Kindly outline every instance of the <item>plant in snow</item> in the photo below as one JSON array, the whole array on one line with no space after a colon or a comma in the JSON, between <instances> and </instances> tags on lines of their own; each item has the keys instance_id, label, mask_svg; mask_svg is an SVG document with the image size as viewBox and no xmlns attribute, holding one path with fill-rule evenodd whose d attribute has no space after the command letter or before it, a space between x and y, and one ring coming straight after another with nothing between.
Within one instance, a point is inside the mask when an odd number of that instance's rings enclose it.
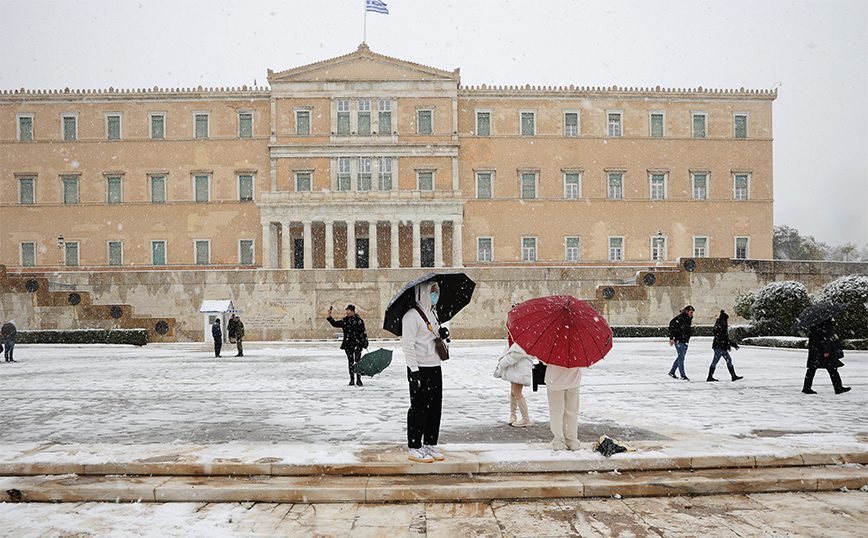
<instances>
[{"instance_id":1,"label":"plant in snow","mask_svg":"<svg viewBox=\"0 0 868 538\"><path fill-rule=\"evenodd\" d=\"M768 284L755 294L754 300L750 308L750 320L758 336L778 336L791 334L793 324L800 313L811 304L811 298L805 286L797 281L783 281Z\"/></svg>"},{"instance_id":2,"label":"plant in snow","mask_svg":"<svg viewBox=\"0 0 868 538\"><path fill-rule=\"evenodd\" d=\"M824 302L844 303L848 305L847 309L835 316L835 325L838 336L842 339L859 339L868 338L868 276L862 275L849 275L840 278L828 284L819 295L818 300Z\"/></svg>"},{"instance_id":3,"label":"plant in snow","mask_svg":"<svg viewBox=\"0 0 868 538\"><path fill-rule=\"evenodd\" d=\"M740 291L733 306L733 312L737 315L747 320L751 320L751 307L755 299L755 294L750 291Z\"/></svg>"}]
</instances>

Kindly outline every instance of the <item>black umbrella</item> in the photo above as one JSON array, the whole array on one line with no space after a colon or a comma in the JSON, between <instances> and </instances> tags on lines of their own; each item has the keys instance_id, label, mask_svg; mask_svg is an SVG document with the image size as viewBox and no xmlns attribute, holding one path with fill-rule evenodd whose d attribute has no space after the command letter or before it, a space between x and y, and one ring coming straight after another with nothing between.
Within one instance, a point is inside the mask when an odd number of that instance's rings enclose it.
<instances>
[{"instance_id":1,"label":"black umbrella","mask_svg":"<svg viewBox=\"0 0 868 538\"><path fill-rule=\"evenodd\" d=\"M462 272L447 272L437 273L431 272L406 284L399 293L392 298L386 309L383 328L397 336L402 336L402 319L404 314L415 305L414 289L416 285L429 281L438 282L440 289L440 298L435 308L438 321L442 323L448 321L464 307L469 303L476 284Z\"/></svg>"},{"instance_id":2,"label":"black umbrella","mask_svg":"<svg viewBox=\"0 0 868 538\"><path fill-rule=\"evenodd\" d=\"M792 329L794 334L807 331L829 319L846 309L849 306L845 303L818 303L809 306L803 310L796 320Z\"/></svg>"}]
</instances>

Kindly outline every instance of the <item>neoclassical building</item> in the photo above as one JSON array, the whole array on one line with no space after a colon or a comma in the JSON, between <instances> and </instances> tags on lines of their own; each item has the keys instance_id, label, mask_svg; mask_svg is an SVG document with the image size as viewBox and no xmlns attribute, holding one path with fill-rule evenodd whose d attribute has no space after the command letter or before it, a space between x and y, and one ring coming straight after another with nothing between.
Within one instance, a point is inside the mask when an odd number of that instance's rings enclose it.
<instances>
[{"instance_id":1,"label":"neoclassical building","mask_svg":"<svg viewBox=\"0 0 868 538\"><path fill-rule=\"evenodd\" d=\"M640 88L536 87L463 87L459 74L377 54L363 44L351 54L267 75L269 88L231 88L16 91L0 92L0 263L10 268L74 266L85 268L263 267L272 269L438 267L527 265L647 264L689 257L771 258L773 229L772 107L776 91Z\"/></svg>"}]
</instances>

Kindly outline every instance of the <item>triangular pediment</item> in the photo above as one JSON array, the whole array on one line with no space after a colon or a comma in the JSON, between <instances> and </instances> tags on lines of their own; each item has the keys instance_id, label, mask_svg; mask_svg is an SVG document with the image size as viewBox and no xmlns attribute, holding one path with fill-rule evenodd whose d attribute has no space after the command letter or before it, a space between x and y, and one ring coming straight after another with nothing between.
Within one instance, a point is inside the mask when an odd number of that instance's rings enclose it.
<instances>
[{"instance_id":1,"label":"triangular pediment","mask_svg":"<svg viewBox=\"0 0 868 538\"><path fill-rule=\"evenodd\" d=\"M363 81L437 80L442 81L454 80L456 83L460 80L458 68L451 72L373 53L364 42L355 52L335 58L279 72L268 71L269 84L298 82Z\"/></svg>"}]
</instances>

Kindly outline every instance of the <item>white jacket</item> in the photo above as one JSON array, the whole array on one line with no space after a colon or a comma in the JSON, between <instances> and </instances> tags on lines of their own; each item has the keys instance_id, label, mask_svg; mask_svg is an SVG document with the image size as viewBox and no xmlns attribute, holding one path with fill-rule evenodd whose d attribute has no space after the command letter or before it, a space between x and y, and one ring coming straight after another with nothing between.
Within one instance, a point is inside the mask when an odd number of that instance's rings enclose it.
<instances>
[{"instance_id":1,"label":"white jacket","mask_svg":"<svg viewBox=\"0 0 868 538\"><path fill-rule=\"evenodd\" d=\"M532 385L532 371L536 358L526 353L518 344L514 343L504 353L499 360L494 375L496 378L500 378L510 382L526 386Z\"/></svg>"},{"instance_id":2,"label":"white jacket","mask_svg":"<svg viewBox=\"0 0 868 538\"><path fill-rule=\"evenodd\" d=\"M414 290L417 304L425 314L434 332L428 329L427 325L415 308L409 309L402 318L402 349L407 366L412 371L418 371L420 367L435 367L441 365L441 361L435 349L434 343L435 337L439 336L439 325L431 305L430 290L433 282L429 281L416 286ZM439 285L434 284L439 292Z\"/></svg>"}]
</instances>

